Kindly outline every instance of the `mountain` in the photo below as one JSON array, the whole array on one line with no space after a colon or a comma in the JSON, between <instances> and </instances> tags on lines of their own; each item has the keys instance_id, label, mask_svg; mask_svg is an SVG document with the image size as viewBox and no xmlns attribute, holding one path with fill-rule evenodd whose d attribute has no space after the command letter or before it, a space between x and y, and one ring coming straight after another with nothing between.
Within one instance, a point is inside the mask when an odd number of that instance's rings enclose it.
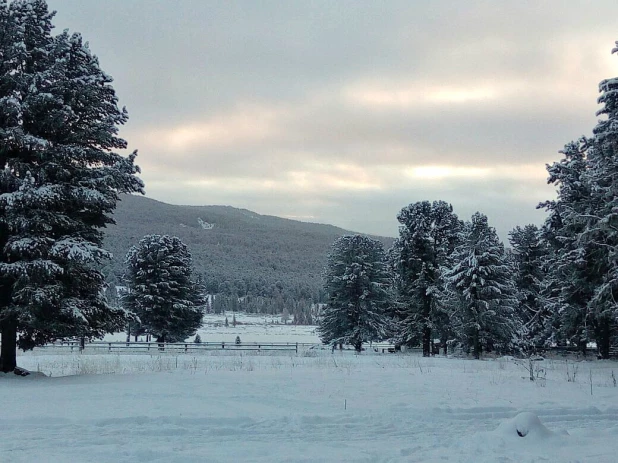
<instances>
[{"instance_id":1,"label":"mountain","mask_svg":"<svg viewBox=\"0 0 618 463\"><path fill-rule=\"evenodd\" d=\"M116 225L108 226L104 246L114 254L113 260L104 270L112 284L122 284L123 260L128 250L147 234L167 234L179 237L188 247L192 255L196 272L211 293L223 292L240 296L249 295L275 297L277 292L286 295L292 294L294 299L319 299L322 285L321 275L332 243L338 237L352 232L329 225L303 222L255 213L251 211L227 206L181 206L168 204L144 197L123 195L114 214ZM375 237L383 242L387 248L392 244L393 238Z\"/></svg>"}]
</instances>

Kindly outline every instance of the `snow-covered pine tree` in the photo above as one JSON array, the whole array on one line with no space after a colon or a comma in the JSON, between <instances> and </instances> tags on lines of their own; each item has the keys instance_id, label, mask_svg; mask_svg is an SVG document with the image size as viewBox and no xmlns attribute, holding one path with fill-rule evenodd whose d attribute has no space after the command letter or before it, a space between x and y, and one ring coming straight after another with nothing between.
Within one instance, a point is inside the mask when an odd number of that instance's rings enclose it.
<instances>
[{"instance_id":1,"label":"snow-covered pine tree","mask_svg":"<svg viewBox=\"0 0 618 463\"><path fill-rule=\"evenodd\" d=\"M597 102L603 106L596 114L604 117L593 130L593 138L588 155L589 168L586 175L590 178L593 209L586 223L586 228L579 238L580 245L593 249L594 253L589 270L593 271L597 278L593 296L588 305L590 322L601 358L609 358L611 340L618 331L618 265L618 77L602 80L598 87L601 94ZM618 54L618 41L612 52Z\"/></svg>"},{"instance_id":2,"label":"snow-covered pine tree","mask_svg":"<svg viewBox=\"0 0 618 463\"><path fill-rule=\"evenodd\" d=\"M123 298L124 307L137 315L143 328L157 338L157 342L179 342L195 334L197 329L202 325L202 307L204 303L203 292L192 279L192 259L189 251L179 238L157 234L145 236L138 244L130 249L126 257L127 271L126 280L129 291Z\"/></svg>"},{"instance_id":3,"label":"snow-covered pine tree","mask_svg":"<svg viewBox=\"0 0 618 463\"><path fill-rule=\"evenodd\" d=\"M359 353L362 349L362 343L384 340L389 336L391 327L390 320L386 314L391 299L390 286L391 281L382 244L378 241L362 235L349 235L341 237L334 242L325 271L325 289L327 293L327 304L322 310L318 332L322 341L333 345L340 344L351 344Z\"/></svg>"},{"instance_id":4,"label":"snow-covered pine tree","mask_svg":"<svg viewBox=\"0 0 618 463\"><path fill-rule=\"evenodd\" d=\"M97 60L78 35L69 36L66 32L56 36L51 35L53 13L49 12L45 0L15 0L10 5L0 0L1 43L0 106L0 201L3 250L0 261L3 283L0 289L0 326L2 334L0 371L11 371L15 366L16 333L20 333L18 347L26 349L61 337L98 337L125 327L127 319L125 312L108 304L103 293L104 279L97 267L109 255L102 247L102 228L114 221L111 217L120 193L142 192L143 184L135 175L139 170L134 164L135 152L126 159L113 151L126 148L126 142L117 136L119 126L127 121L127 113L118 107L111 79L100 68Z\"/></svg>"},{"instance_id":5,"label":"snow-covered pine tree","mask_svg":"<svg viewBox=\"0 0 618 463\"><path fill-rule=\"evenodd\" d=\"M520 324L516 315L517 301L515 287L511 277L512 269L508 264L504 249L494 229L488 225L487 216L477 212L464 227L462 243L455 250L453 267L445 272L445 278L452 292L460 301L458 310L452 314L452 320L460 341L473 349L473 354L476 359L480 358L483 345L486 351L496 349L504 351L510 348Z\"/></svg>"},{"instance_id":6,"label":"snow-covered pine tree","mask_svg":"<svg viewBox=\"0 0 618 463\"><path fill-rule=\"evenodd\" d=\"M531 348L544 345L551 330L551 314L548 310L542 295L543 285L545 280L546 262L548 255L548 251L541 239L541 233L537 225L527 225L523 227L517 226L508 234L512 248L512 256L515 275L514 280L517 290L519 302L519 314L523 323L521 336L525 347Z\"/></svg>"},{"instance_id":7,"label":"snow-covered pine tree","mask_svg":"<svg viewBox=\"0 0 618 463\"><path fill-rule=\"evenodd\" d=\"M450 323L443 306L444 281L442 275L442 268L450 266L451 255L459 241L462 224L454 213L451 205L443 201L424 201L411 204L401 210L397 217L400 223L399 236L389 253L394 270L399 303L396 312L398 323L396 343L413 346L421 342L424 357L431 355L431 342L434 337L440 336L445 345L450 328Z\"/></svg>"},{"instance_id":8,"label":"snow-covered pine tree","mask_svg":"<svg viewBox=\"0 0 618 463\"><path fill-rule=\"evenodd\" d=\"M567 145L564 151L565 159L548 168L551 182L559 185L558 200L545 204L551 213L546 229L556 244L551 288L559 310L560 331L566 340L580 346L585 353L588 341L595 340L601 357L608 358L612 339L618 331L616 320L618 313L618 256L616 252L618 248L618 78L602 80L599 86L600 96L597 102L604 105L596 114L603 117L594 129L592 138L582 138L579 142ZM618 46L611 52L618 53Z\"/></svg>"},{"instance_id":9,"label":"snow-covered pine tree","mask_svg":"<svg viewBox=\"0 0 618 463\"><path fill-rule=\"evenodd\" d=\"M6 0L0 0L0 144L0 166L5 170L10 153L6 146L11 136L11 130L15 130L20 118L19 111L19 102L16 98L18 94L9 76L15 73L16 62L21 54L19 26L13 17L8 7ZM4 272L0 272L0 339L2 343L0 354L0 371L9 371L14 369L16 365L16 339L11 334L16 331L15 317L8 309L11 303L14 278ZM0 172L0 194L12 192L17 188L16 183L8 172ZM0 253L4 249L10 236L6 221L0 219ZM6 261L5 255L0 254L0 264Z\"/></svg>"},{"instance_id":10,"label":"snow-covered pine tree","mask_svg":"<svg viewBox=\"0 0 618 463\"><path fill-rule=\"evenodd\" d=\"M561 160L547 166L549 177L548 182L557 186L557 199L541 203L538 207L544 207L549 214L542 228L543 241L548 248L547 272L542 291L546 306L552 315L550 331L547 335L550 341L562 345L568 343L580 347L585 354L587 342L593 339L589 324L588 304L594 293L597 277L597 273L591 271L596 247L593 243L585 243L580 240L593 209L590 179L587 175L588 166L587 155L591 141L583 136L578 141L568 143L560 153L565 157Z\"/></svg>"}]
</instances>

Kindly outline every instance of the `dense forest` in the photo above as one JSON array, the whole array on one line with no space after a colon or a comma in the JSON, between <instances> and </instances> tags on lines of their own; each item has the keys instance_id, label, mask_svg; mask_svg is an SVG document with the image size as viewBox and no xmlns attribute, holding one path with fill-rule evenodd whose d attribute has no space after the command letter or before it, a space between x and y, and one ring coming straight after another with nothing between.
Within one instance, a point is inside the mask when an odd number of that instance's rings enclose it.
<instances>
[{"instance_id":1,"label":"dense forest","mask_svg":"<svg viewBox=\"0 0 618 463\"><path fill-rule=\"evenodd\" d=\"M258 214L250 211L226 206L183 206L171 205L140 196L123 195L114 213L115 224L106 228L105 245L114 255L103 271L111 287L124 286L126 269L125 257L130 248L138 243L145 235L157 233L179 237L190 251L198 280L208 294L216 296L207 309L216 312L227 310L271 314L286 314L292 323L305 324L315 323L315 304L325 300L322 275L331 244L338 237L352 233L330 225L309 223ZM393 242L393 238L377 237L388 248Z\"/></svg>"},{"instance_id":2,"label":"dense forest","mask_svg":"<svg viewBox=\"0 0 618 463\"><path fill-rule=\"evenodd\" d=\"M593 346L601 358L609 358L618 341L618 84L618 77L600 81L598 103L603 105L596 115L601 117L591 135L568 143L560 153L563 158L547 166L548 183L557 187L557 197L539 204L548 214L543 226L529 225L515 227L509 234L510 248L505 248L485 214L477 212L468 221L461 220L450 205L442 201L420 201L403 208L397 217L400 224L399 236L385 258L378 259L380 242L351 249L349 243L338 240L333 247L334 260L329 261L327 286L331 288L321 329L323 341L333 343L352 342L358 347L364 342L389 338L401 345L422 346L424 355L429 355L436 340L446 349L449 343L462 346L478 359L483 351L530 352L549 346L573 346L584 353ZM383 295L376 299L369 296L378 293L374 287L386 284L381 273L374 281L375 269L385 265L390 266L392 295L389 302ZM391 331L382 329L384 320L392 322ZM387 308L376 314L380 306Z\"/></svg>"}]
</instances>

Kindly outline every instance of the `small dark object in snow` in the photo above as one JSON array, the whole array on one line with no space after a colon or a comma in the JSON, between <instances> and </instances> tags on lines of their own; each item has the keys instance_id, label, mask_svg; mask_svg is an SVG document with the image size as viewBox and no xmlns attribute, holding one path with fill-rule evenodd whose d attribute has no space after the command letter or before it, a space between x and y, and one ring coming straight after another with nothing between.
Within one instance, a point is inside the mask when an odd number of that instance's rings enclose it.
<instances>
[{"instance_id":1,"label":"small dark object in snow","mask_svg":"<svg viewBox=\"0 0 618 463\"><path fill-rule=\"evenodd\" d=\"M551 437L554 433L545 427L541 422L538 416L530 412L522 412L512 418L508 419L501 423L497 430L501 434L515 438L516 435L520 437L534 440Z\"/></svg>"},{"instance_id":2,"label":"small dark object in snow","mask_svg":"<svg viewBox=\"0 0 618 463\"><path fill-rule=\"evenodd\" d=\"M22 368L16 367L14 370L14 374L20 376L26 376L30 375L30 372Z\"/></svg>"}]
</instances>

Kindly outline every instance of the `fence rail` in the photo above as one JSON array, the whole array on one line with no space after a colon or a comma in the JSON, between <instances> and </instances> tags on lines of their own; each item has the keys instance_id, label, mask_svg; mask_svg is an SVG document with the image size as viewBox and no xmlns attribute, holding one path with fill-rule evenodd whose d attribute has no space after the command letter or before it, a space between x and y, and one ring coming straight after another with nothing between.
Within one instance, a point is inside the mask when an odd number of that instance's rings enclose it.
<instances>
[{"instance_id":1,"label":"fence rail","mask_svg":"<svg viewBox=\"0 0 618 463\"><path fill-rule=\"evenodd\" d=\"M173 343L162 343L154 341L145 342L141 341L99 341L85 342L75 339L54 342L35 347L34 350L74 352L123 353L146 353L150 352L183 353L192 353L210 351L225 351L284 352L292 352L297 353L309 350L331 350L330 346L319 343L269 342L242 342L238 345L235 341L207 342L195 343L191 342ZM394 345L390 343L367 343L364 349L382 353L395 351ZM344 350L350 350L351 346L344 346ZM413 348L407 351L413 351L418 350Z\"/></svg>"},{"instance_id":2,"label":"fence rail","mask_svg":"<svg viewBox=\"0 0 618 463\"><path fill-rule=\"evenodd\" d=\"M126 341L114 341L110 342L100 341L87 342L83 343L78 340L65 340L38 346L35 350L55 350L75 352L85 352L146 353L150 352L155 353L161 352L172 353L193 353L211 351L226 351L283 352L292 352L297 353L312 349L328 350L332 347L323 344L315 343L273 342L268 343L256 342L243 342L239 344L235 342L208 342L194 343L190 342L176 343L144 342ZM552 346L536 349L539 354L551 354L561 356L575 355L579 357L582 350L571 346L567 347ZM389 343L374 343L363 346L367 350L383 353L394 353L396 350L394 345ZM611 347L609 358L618 358L618 347ZM594 358L598 354L596 349L589 349L587 354ZM406 348L405 352L422 352L422 348Z\"/></svg>"},{"instance_id":3,"label":"fence rail","mask_svg":"<svg viewBox=\"0 0 618 463\"><path fill-rule=\"evenodd\" d=\"M250 343L244 342L239 344L234 342L170 343L148 342L126 342L118 341L112 342L98 341L80 344L80 341L63 341L43 345L36 348L45 350L58 349L74 351L121 352L127 353L136 352L157 352L180 353L194 353L200 351L227 350L230 351L272 351L293 352L298 353L300 349L307 349L316 345L309 343L264 343L258 342Z\"/></svg>"}]
</instances>

